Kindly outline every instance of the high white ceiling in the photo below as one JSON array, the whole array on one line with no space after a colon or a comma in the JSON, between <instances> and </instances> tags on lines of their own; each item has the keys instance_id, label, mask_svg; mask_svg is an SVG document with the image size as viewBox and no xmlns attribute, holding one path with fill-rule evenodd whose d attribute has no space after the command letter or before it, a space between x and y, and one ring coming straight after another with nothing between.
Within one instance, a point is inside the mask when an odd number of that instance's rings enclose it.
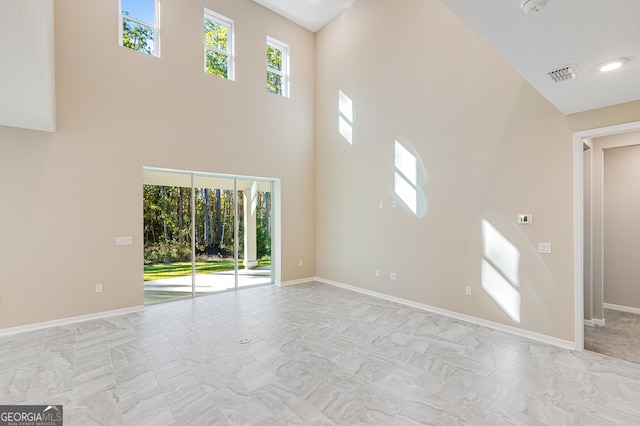
<instances>
[{"instance_id":1,"label":"high white ceiling","mask_svg":"<svg viewBox=\"0 0 640 426\"><path fill-rule=\"evenodd\" d=\"M354 3L357 0L254 0L254 1L296 23L314 32L318 31L322 27Z\"/></svg>"},{"instance_id":2,"label":"high white ceiling","mask_svg":"<svg viewBox=\"0 0 640 426\"><path fill-rule=\"evenodd\" d=\"M526 14L520 8L521 0L440 0L472 30L500 55L535 88L562 112L568 114L599 108L640 99L640 0L550 0L543 10ZM579 71L576 79L555 83L547 76L548 72L574 63ZM597 67L604 62L621 57L629 58L629 62L621 68L606 74L598 71Z\"/></svg>"},{"instance_id":3,"label":"high white ceiling","mask_svg":"<svg viewBox=\"0 0 640 426\"><path fill-rule=\"evenodd\" d=\"M640 99L640 0L550 0L545 8L540 11L525 14L520 7L522 0L440 0L535 88L565 115ZM315 32L352 4L352 0L253 0ZM555 83L546 74L567 65L575 65L578 71L576 79ZM629 58L628 64L618 70L605 74L598 72L595 68L606 61L621 57Z\"/></svg>"}]
</instances>

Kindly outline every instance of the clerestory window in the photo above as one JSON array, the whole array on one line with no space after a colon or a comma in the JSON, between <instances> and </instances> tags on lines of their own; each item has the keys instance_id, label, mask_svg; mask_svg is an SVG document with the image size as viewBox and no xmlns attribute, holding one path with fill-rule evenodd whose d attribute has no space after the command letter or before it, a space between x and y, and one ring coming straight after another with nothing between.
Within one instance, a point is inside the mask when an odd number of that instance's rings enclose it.
<instances>
[{"instance_id":1,"label":"clerestory window","mask_svg":"<svg viewBox=\"0 0 640 426\"><path fill-rule=\"evenodd\" d=\"M204 19L204 72L216 75L229 80L234 80L234 21L226 17L205 8Z\"/></svg>"},{"instance_id":2,"label":"clerestory window","mask_svg":"<svg viewBox=\"0 0 640 426\"><path fill-rule=\"evenodd\" d=\"M120 22L119 41L120 45L137 51L158 57L160 56L159 17L159 0L119 0L119 18Z\"/></svg>"},{"instance_id":3,"label":"clerestory window","mask_svg":"<svg viewBox=\"0 0 640 426\"><path fill-rule=\"evenodd\" d=\"M269 92L287 97L289 97L289 83L290 79L289 70L289 46L271 37L267 37L266 56L267 62L266 83L266 87Z\"/></svg>"}]
</instances>

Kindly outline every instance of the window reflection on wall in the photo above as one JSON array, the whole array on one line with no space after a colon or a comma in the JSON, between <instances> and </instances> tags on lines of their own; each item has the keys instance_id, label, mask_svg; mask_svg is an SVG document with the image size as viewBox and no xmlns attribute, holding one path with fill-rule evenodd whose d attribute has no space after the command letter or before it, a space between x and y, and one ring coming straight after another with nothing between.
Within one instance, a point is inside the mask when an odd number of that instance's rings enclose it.
<instances>
[{"instance_id":1,"label":"window reflection on wall","mask_svg":"<svg viewBox=\"0 0 640 426\"><path fill-rule=\"evenodd\" d=\"M483 254L481 275L482 287L511 319L520 324L521 297L519 289L519 275L520 253L517 247L513 244L488 221L483 219L482 224L483 246Z\"/></svg>"},{"instance_id":2,"label":"window reflection on wall","mask_svg":"<svg viewBox=\"0 0 640 426\"><path fill-rule=\"evenodd\" d=\"M339 110L338 125L339 133L351 144L353 144L353 123L354 117L353 104L352 100L341 91L339 91Z\"/></svg>"},{"instance_id":3,"label":"window reflection on wall","mask_svg":"<svg viewBox=\"0 0 640 426\"><path fill-rule=\"evenodd\" d=\"M427 212L427 201L422 186L427 182L427 175L425 167L416 150L410 145L408 141L399 138L395 140L394 149L394 169L393 192L398 197L405 207L418 217L424 217Z\"/></svg>"}]
</instances>

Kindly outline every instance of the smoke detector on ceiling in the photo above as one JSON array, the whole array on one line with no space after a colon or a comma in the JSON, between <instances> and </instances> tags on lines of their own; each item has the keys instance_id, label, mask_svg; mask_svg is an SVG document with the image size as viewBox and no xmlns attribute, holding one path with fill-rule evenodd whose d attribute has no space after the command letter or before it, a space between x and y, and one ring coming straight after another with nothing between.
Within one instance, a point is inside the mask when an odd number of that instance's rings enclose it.
<instances>
[{"instance_id":1,"label":"smoke detector on ceiling","mask_svg":"<svg viewBox=\"0 0 640 426\"><path fill-rule=\"evenodd\" d=\"M545 7L548 2L548 0L523 0L520 7L526 13L537 12L541 10Z\"/></svg>"}]
</instances>

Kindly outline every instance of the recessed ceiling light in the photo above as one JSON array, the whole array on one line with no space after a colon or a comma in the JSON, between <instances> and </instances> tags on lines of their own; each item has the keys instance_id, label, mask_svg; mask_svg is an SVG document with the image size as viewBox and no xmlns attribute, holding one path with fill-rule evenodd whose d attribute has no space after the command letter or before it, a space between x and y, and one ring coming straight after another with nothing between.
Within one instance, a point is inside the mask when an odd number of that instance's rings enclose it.
<instances>
[{"instance_id":1,"label":"recessed ceiling light","mask_svg":"<svg viewBox=\"0 0 640 426\"><path fill-rule=\"evenodd\" d=\"M612 60L604 63L599 66L598 69L601 72L607 72L615 70L619 68L629 61L628 60L627 58L620 58L618 59Z\"/></svg>"}]
</instances>

